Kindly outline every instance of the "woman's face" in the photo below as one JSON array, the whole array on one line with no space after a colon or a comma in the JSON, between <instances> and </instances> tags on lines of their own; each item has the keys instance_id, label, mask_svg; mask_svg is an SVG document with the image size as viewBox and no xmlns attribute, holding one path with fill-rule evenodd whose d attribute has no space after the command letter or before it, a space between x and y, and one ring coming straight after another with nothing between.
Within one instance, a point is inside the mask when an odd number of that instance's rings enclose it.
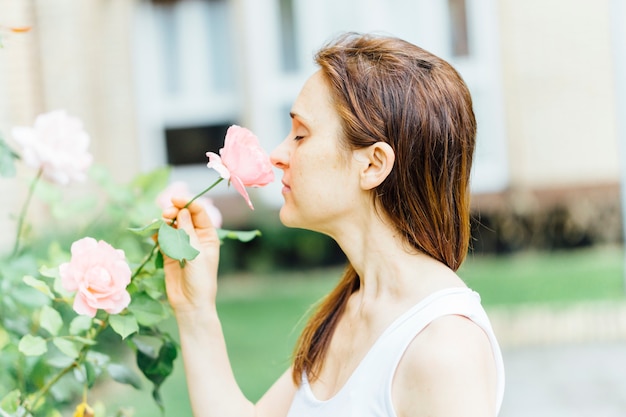
<instances>
[{"instance_id":1,"label":"woman's face","mask_svg":"<svg viewBox=\"0 0 626 417\"><path fill-rule=\"evenodd\" d=\"M285 202L280 212L280 219L286 226L304 228L328 234L333 236L336 230L353 212L358 198L359 183L357 171L353 169L354 161L350 152L340 145L342 131L340 118L331 100L330 92L321 73L317 71L304 85L291 110L292 128L286 139L270 155L272 164L283 171L283 187L282 192Z\"/></svg>"}]
</instances>

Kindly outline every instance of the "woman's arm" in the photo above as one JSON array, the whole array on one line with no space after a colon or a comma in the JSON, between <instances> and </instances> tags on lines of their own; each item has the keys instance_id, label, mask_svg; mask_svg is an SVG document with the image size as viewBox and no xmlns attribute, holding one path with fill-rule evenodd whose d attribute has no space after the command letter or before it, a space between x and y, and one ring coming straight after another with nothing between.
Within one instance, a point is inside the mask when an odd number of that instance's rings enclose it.
<instances>
[{"instance_id":1,"label":"woman's arm","mask_svg":"<svg viewBox=\"0 0 626 417\"><path fill-rule=\"evenodd\" d=\"M190 237L191 244L200 251L199 255L182 268L178 261L165 257L165 270L168 299L174 310L178 325L183 359L191 404L194 416L219 417L285 417L296 389L287 372L281 377L256 406L244 396L236 382L228 356L221 325L216 308L215 300L217 285L217 267L219 259L219 239L205 211L199 204L193 203L186 209L183 208L186 203L184 199L173 199L174 207L164 211L163 216L167 219L176 219L177 227L184 229Z\"/></svg>"}]
</instances>

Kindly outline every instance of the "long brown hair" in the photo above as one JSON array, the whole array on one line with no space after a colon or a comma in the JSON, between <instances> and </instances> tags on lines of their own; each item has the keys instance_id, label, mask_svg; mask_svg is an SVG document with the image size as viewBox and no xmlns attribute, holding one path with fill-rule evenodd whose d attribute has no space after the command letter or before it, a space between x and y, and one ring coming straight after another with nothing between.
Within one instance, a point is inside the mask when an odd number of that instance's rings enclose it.
<instances>
[{"instance_id":1,"label":"long brown hair","mask_svg":"<svg viewBox=\"0 0 626 417\"><path fill-rule=\"evenodd\" d=\"M363 148L380 141L388 143L395 152L395 162L391 174L371 193L374 203L403 235L409 247L440 261L456 271L466 256L470 239L469 214L469 181L476 134L476 124L469 91L459 74L444 60L408 42L395 38L347 33L323 47L314 57L330 89L334 105L342 121L343 140L349 149ZM299 384L304 371L310 381L315 380L321 368L334 330L351 294L359 289L360 281L353 267L349 264L337 287L323 299L303 330L295 350L293 370L294 383Z\"/></svg>"}]
</instances>

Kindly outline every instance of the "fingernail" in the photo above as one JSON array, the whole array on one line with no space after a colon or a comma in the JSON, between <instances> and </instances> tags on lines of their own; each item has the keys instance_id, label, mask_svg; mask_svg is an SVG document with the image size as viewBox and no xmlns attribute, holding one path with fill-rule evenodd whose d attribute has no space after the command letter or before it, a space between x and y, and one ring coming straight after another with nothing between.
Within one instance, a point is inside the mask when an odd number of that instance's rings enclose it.
<instances>
[{"instance_id":1,"label":"fingernail","mask_svg":"<svg viewBox=\"0 0 626 417\"><path fill-rule=\"evenodd\" d=\"M190 217L189 211L186 209L182 209L179 213L178 215L179 221L189 221Z\"/></svg>"}]
</instances>

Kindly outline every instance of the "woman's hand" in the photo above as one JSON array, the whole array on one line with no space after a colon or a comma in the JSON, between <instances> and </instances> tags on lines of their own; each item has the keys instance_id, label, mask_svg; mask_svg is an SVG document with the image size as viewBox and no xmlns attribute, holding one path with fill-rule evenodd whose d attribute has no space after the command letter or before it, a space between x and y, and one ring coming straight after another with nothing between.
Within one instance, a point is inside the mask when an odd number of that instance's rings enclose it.
<instances>
[{"instance_id":1,"label":"woman's hand","mask_svg":"<svg viewBox=\"0 0 626 417\"><path fill-rule=\"evenodd\" d=\"M199 309L214 308L216 293L220 243L217 233L203 207L194 201L188 208L183 208L188 200L181 198L172 198L173 206L163 211L163 218L169 221L176 220L174 227L184 230L189 235L191 245L200 252L195 259L189 261L181 268L179 261L169 258L164 253L164 266L167 296L170 303L176 313L194 312Z\"/></svg>"}]
</instances>

